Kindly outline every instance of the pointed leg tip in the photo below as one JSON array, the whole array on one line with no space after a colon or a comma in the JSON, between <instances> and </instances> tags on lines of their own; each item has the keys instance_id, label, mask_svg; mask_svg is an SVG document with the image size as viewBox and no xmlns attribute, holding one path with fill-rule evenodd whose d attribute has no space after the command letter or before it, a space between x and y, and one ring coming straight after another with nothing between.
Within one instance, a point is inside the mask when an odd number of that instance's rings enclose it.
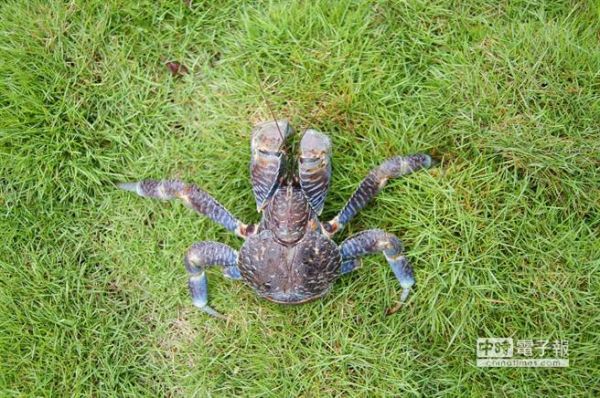
<instances>
[{"instance_id":1,"label":"pointed leg tip","mask_svg":"<svg viewBox=\"0 0 600 398\"><path fill-rule=\"evenodd\" d=\"M394 314L400 310L400 309L406 305L406 302L410 292L410 288L404 287L401 293L401 295L399 301L392 307L387 309L385 313L388 316Z\"/></svg>"},{"instance_id":2,"label":"pointed leg tip","mask_svg":"<svg viewBox=\"0 0 600 398\"><path fill-rule=\"evenodd\" d=\"M127 182L125 183L118 183L117 186L119 188L123 190L124 190L137 193L139 183L135 182L136 183Z\"/></svg>"},{"instance_id":3,"label":"pointed leg tip","mask_svg":"<svg viewBox=\"0 0 600 398\"><path fill-rule=\"evenodd\" d=\"M404 303L400 302L398 302L393 306L386 309L385 314L387 317L396 313L400 310Z\"/></svg>"},{"instance_id":4,"label":"pointed leg tip","mask_svg":"<svg viewBox=\"0 0 600 398\"><path fill-rule=\"evenodd\" d=\"M410 292L410 288L403 288L401 295L400 300L401 303L405 303L408 297Z\"/></svg>"},{"instance_id":5,"label":"pointed leg tip","mask_svg":"<svg viewBox=\"0 0 600 398\"><path fill-rule=\"evenodd\" d=\"M432 166L433 162L433 160L431 156L427 154L426 154L422 156L424 156L423 167L425 168L429 168Z\"/></svg>"},{"instance_id":6,"label":"pointed leg tip","mask_svg":"<svg viewBox=\"0 0 600 398\"><path fill-rule=\"evenodd\" d=\"M211 307L207 305L200 305L195 303L194 305L201 311L213 317L219 319L226 320L229 318L228 317L218 312Z\"/></svg>"}]
</instances>

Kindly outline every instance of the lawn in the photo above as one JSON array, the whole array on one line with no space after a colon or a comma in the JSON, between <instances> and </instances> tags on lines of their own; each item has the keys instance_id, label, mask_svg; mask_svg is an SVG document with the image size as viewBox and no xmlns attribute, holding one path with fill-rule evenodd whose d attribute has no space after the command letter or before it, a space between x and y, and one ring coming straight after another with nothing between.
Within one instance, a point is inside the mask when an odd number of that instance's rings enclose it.
<instances>
[{"instance_id":1,"label":"lawn","mask_svg":"<svg viewBox=\"0 0 600 398\"><path fill-rule=\"evenodd\" d=\"M239 2L89 0L85 1L4 0L0 10L0 396L153 396L305 396L599 396L600 390L600 9L596 1L523 1ZM363 229L381 228L402 238L415 269L417 285L407 303L389 317L385 310L397 305L400 288L381 254L365 258L361 269L339 280L327 297L305 305L285 307L262 300L241 283L223 278L218 270L209 270L211 304L229 317L228 322L209 317L192 307L181 257L196 240L218 240L239 249L243 241L178 203L144 199L117 189L115 183L150 178L179 178L202 186L245 222L258 222L247 170L252 124L272 118L269 106L277 117L289 119L298 130L310 127L329 133L333 144L333 181L322 218L333 217L369 170L392 155L427 151L441 160L437 167L393 181L335 240L339 241ZM568 341L569 368L479 368L475 365L478 336ZM173 75L165 62L179 61L189 72Z\"/></svg>"}]
</instances>

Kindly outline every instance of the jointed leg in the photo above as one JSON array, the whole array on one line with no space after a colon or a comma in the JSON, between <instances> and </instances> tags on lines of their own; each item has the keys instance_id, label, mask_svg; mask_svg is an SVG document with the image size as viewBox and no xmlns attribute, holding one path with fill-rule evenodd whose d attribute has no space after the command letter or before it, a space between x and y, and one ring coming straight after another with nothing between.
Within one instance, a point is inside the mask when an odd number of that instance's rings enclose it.
<instances>
[{"instance_id":1,"label":"jointed leg","mask_svg":"<svg viewBox=\"0 0 600 398\"><path fill-rule=\"evenodd\" d=\"M209 194L195 185L187 184L177 180L167 180L163 181L147 180L133 183L122 183L117 185L122 189L134 192L141 196L166 200L178 198L182 200L186 206L193 209L225 227L239 236L245 238L254 232L254 226L244 224L238 220L226 209Z\"/></svg>"},{"instance_id":2,"label":"jointed leg","mask_svg":"<svg viewBox=\"0 0 600 398\"><path fill-rule=\"evenodd\" d=\"M380 230L367 230L352 236L342 243L340 247L343 262L342 269L342 273L347 273L357 268L360 263L358 257L382 251L386 259L403 289L400 300L405 301L410 291L415 282L412 268L403 253L403 246L401 241L395 236Z\"/></svg>"},{"instance_id":3,"label":"jointed leg","mask_svg":"<svg viewBox=\"0 0 600 398\"><path fill-rule=\"evenodd\" d=\"M431 163L431 159L429 155L423 154L417 154L404 157L399 156L389 159L373 170L366 177L338 215L332 220L323 225L328 234L332 235L343 228L385 185L389 179L399 177L421 169L430 167Z\"/></svg>"},{"instance_id":4,"label":"jointed leg","mask_svg":"<svg viewBox=\"0 0 600 398\"><path fill-rule=\"evenodd\" d=\"M321 213L330 183L331 169L330 155L331 153L331 142L327 136L315 130L307 130L303 136L300 145L299 173L300 185L312 208L317 214Z\"/></svg>"},{"instance_id":5,"label":"jointed leg","mask_svg":"<svg viewBox=\"0 0 600 398\"><path fill-rule=\"evenodd\" d=\"M251 146L251 153L250 174L258 212L262 210L267 200L277 187L279 181L283 174L285 165L285 152L284 150L285 140L293 131L291 127L287 121L271 121L256 125L252 131Z\"/></svg>"},{"instance_id":6,"label":"jointed leg","mask_svg":"<svg viewBox=\"0 0 600 398\"><path fill-rule=\"evenodd\" d=\"M225 276L233 279L240 279L240 274L237 265L237 252L225 244L214 242L205 241L196 243L189 249L184 259L184 264L190 276L189 281L189 289L195 306L201 310L215 317L224 317L208 305L208 286L205 268L212 266L220 266L225 267L223 271Z\"/></svg>"}]
</instances>

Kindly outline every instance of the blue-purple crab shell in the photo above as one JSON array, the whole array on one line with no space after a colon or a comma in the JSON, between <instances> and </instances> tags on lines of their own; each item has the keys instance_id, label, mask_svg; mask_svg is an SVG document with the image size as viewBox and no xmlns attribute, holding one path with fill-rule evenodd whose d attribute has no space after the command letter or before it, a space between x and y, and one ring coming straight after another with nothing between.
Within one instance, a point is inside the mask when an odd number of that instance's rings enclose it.
<instances>
[{"instance_id":1,"label":"blue-purple crab shell","mask_svg":"<svg viewBox=\"0 0 600 398\"><path fill-rule=\"evenodd\" d=\"M145 180L140 182L119 184L120 188L134 192L142 196L166 200L179 199L187 206L215 221L245 240L239 252L222 243L207 241L194 243L185 255L184 264L189 276L189 287L194 305L203 311L215 316L222 316L208 305L208 287L205 269L211 266L221 266L225 276L243 281L262 297L281 304L299 304L321 297L329 291L337 278L359 267L361 256L382 252L402 288L400 300L405 301L415 281L412 269L403 252L403 245L396 236L377 229L364 231L354 235L338 245L332 238L340 230L384 187L387 181L431 165L431 157L425 154L393 157L385 161L366 176L340 212L330 221L319 220L330 184L331 174L331 140L324 134L312 129L304 131L300 144L297 170L288 170L286 139L294 132L288 121L270 121L256 125L252 132L250 174L257 209L263 216L257 225L243 224L210 195L198 187L176 180Z\"/></svg>"}]
</instances>

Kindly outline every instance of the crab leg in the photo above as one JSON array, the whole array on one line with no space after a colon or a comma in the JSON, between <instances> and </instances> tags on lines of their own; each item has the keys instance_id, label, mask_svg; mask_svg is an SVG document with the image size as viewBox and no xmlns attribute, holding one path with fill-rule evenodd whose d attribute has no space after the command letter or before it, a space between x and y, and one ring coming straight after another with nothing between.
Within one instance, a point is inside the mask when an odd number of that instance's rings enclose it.
<instances>
[{"instance_id":1,"label":"crab leg","mask_svg":"<svg viewBox=\"0 0 600 398\"><path fill-rule=\"evenodd\" d=\"M340 250L342 257L342 274L348 273L359 267L360 261L358 257L379 252L383 252L386 259L403 289L401 295L400 301L404 302L408 296L411 288L415 282L412 268L403 253L403 247L402 243L395 235L387 233L381 230L374 229L361 232L352 236L343 242L340 246Z\"/></svg>"},{"instance_id":2,"label":"crab leg","mask_svg":"<svg viewBox=\"0 0 600 398\"><path fill-rule=\"evenodd\" d=\"M253 233L254 229L254 225L246 225L238 220L208 193L192 184L187 184L177 180L167 180L163 181L148 180L138 182L118 184L119 188L136 193L141 196L161 199L166 200L178 198L182 200L186 206L208 217L244 239Z\"/></svg>"},{"instance_id":3,"label":"crab leg","mask_svg":"<svg viewBox=\"0 0 600 398\"><path fill-rule=\"evenodd\" d=\"M396 178L411 173L420 169L430 167L431 163L431 159L429 155L423 154L417 154L408 156L398 156L387 160L368 174L340 212L334 219L324 224L323 226L326 232L331 236L344 227L360 210L364 208L369 201L384 187L389 179Z\"/></svg>"},{"instance_id":4,"label":"crab leg","mask_svg":"<svg viewBox=\"0 0 600 398\"><path fill-rule=\"evenodd\" d=\"M225 276L232 279L239 279L241 278L237 263L238 253L230 247L224 244L208 241L194 243L188 251L184 259L184 264L187 271L190 275L189 282L189 288L192 298L194 306L207 313L213 316L222 318L224 317L208 305L208 284L205 269L211 266L220 266L224 267L223 271Z\"/></svg>"},{"instance_id":5,"label":"crab leg","mask_svg":"<svg viewBox=\"0 0 600 398\"><path fill-rule=\"evenodd\" d=\"M258 212L262 211L266 203L277 187L280 179L283 175L285 164L285 153L284 149L285 139L294 132L287 121L271 121L256 125L252 131L251 146L251 153L250 174Z\"/></svg>"},{"instance_id":6,"label":"crab leg","mask_svg":"<svg viewBox=\"0 0 600 398\"><path fill-rule=\"evenodd\" d=\"M299 173L300 185L313 210L319 215L322 211L330 182L331 170L330 153L331 155L331 144L330 140L326 135L314 130L306 130L303 136L300 144Z\"/></svg>"}]
</instances>

